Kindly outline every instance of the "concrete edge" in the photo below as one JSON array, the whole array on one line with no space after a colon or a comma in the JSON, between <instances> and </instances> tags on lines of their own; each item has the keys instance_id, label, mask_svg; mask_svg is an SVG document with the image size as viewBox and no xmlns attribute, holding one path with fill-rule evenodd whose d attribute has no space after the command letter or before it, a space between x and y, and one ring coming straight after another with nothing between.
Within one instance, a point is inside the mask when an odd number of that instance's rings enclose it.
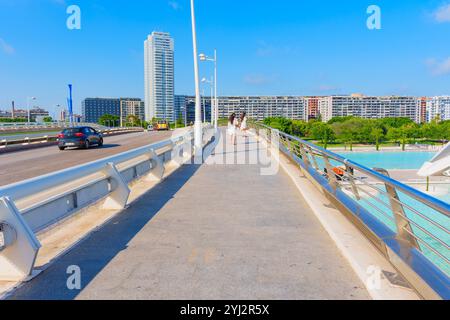
<instances>
[{"instance_id":1,"label":"concrete edge","mask_svg":"<svg viewBox=\"0 0 450 320\"><path fill-rule=\"evenodd\" d=\"M54 263L73 249L88 239L89 237L115 218L115 217L135 203L149 191L162 182L183 166L172 165L170 162L166 164L165 174L161 181L150 183L143 177L131 183L130 190L131 188L130 201L126 209L114 210L107 210L101 209L102 199L81 210L73 216L63 221L50 230L45 232L38 236L43 246L40 251L45 250L45 246L49 242L66 242L66 245L56 249L49 250L41 260L34 268L32 274L27 278L22 281L12 282L0 281L0 300L5 300L24 285L31 281L53 265ZM84 231L75 233L68 236L69 230L78 230L76 226L86 224L86 220L89 220L89 225ZM93 219L94 214L96 219Z\"/></svg>"},{"instance_id":2,"label":"concrete edge","mask_svg":"<svg viewBox=\"0 0 450 320\"><path fill-rule=\"evenodd\" d=\"M420 296L412 289L392 285L383 275L381 271L386 271L394 274L398 273L390 263L354 225L337 209L330 203L322 192L311 182L304 176L298 165L291 162L285 155L280 153L279 162L280 166L289 176L326 231L335 243L341 253L349 263L359 278L364 284L370 296L375 300L421 300Z\"/></svg>"}]
</instances>

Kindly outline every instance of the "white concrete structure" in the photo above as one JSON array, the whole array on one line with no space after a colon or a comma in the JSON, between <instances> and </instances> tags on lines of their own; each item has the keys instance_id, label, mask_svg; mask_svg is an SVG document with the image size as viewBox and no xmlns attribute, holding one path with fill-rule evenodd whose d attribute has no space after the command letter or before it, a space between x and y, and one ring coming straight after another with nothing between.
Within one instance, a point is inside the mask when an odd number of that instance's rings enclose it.
<instances>
[{"instance_id":1,"label":"white concrete structure","mask_svg":"<svg viewBox=\"0 0 450 320\"><path fill-rule=\"evenodd\" d=\"M427 102L427 122L431 122L439 116L440 119L444 121L446 120L450 120L450 96L437 96L435 97L429 98Z\"/></svg>"},{"instance_id":2,"label":"white concrete structure","mask_svg":"<svg viewBox=\"0 0 450 320\"><path fill-rule=\"evenodd\" d=\"M145 89L145 114L146 121L150 121L154 118L162 119L170 121L175 121L174 102L174 42L169 33L157 32L153 32L144 43L144 67Z\"/></svg>"},{"instance_id":3,"label":"white concrete structure","mask_svg":"<svg viewBox=\"0 0 450 320\"><path fill-rule=\"evenodd\" d=\"M339 117L352 116L371 119L374 119L390 117L406 117L418 123L420 122L420 106L416 97L400 97L396 96L384 97L372 97L360 95L351 95L349 96L332 96L319 98L319 113L321 114L323 122L327 122L335 117Z\"/></svg>"},{"instance_id":4,"label":"white concrete structure","mask_svg":"<svg viewBox=\"0 0 450 320\"><path fill-rule=\"evenodd\" d=\"M448 143L446 147L431 160L425 163L418 173L419 176L427 177L436 176L450 176L450 143Z\"/></svg>"}]
</instances>

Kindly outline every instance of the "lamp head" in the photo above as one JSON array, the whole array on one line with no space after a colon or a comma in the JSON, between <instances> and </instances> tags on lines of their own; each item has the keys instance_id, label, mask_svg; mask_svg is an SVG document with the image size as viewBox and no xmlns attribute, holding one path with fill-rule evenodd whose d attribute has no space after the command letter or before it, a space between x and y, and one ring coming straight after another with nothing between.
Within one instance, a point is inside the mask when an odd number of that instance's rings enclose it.
<instances>
[{"instance_id":1,"label":"lamp head","mask_svg":"<svg viewBox=\"0 0 450 320\"><path fill-rule=\"evenodd\" d=\"M202 54L199 55L200 61L206 61L207 59L206 55L202 53Z\"/></svg>"}]
</instances>

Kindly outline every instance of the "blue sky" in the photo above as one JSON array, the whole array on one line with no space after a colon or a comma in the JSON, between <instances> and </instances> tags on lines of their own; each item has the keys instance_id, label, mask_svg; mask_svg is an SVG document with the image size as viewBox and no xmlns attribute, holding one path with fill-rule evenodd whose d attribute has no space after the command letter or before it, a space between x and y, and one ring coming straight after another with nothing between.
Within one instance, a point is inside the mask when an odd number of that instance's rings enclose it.
<instances>
[{"instance_id":1,"label":"blue sky","mask_svg":"<svg viewBox=\"0 0 450 320\"><path fill-rule=\"evenodd\" d=\"M219 53L220 95L323 95L359 92L374 95L431 95L450 94L450 0L325 0L321 1L305 0L196 0L199 49L209 54L216 47ZM65 104L67 82L74 85L75 110L79 112L81 100L89 96L115 97L124 96L143 97L143 40L154 30L170 32L175 39L176 53L176 94L189 94L193 93L193 68L189 0L0 0L0 109L9 108L12 99L20 106L25 106L27 96L37 96L37 103L51 110L58 104ZM381 8L382 30L370 30L366 27L367 7L375 3ZM68 30L66 8L73 4L80 6L82 15L82 30ZM202 76L211 76L212 65L202 64L201 69Z\"/></svg>"}]
</instances>

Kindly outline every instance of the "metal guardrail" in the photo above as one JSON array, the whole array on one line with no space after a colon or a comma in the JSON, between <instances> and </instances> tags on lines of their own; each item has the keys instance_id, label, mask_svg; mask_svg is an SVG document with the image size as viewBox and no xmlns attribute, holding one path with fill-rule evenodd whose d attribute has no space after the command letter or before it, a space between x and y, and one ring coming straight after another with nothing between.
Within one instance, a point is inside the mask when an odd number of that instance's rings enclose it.
<instances>
[{"instance_id":1,"label":"metal guardrail","mask_svg":"<svg viewBox=\"0 0 450 320\"><path fill-rule=\"evenodd\" d=\"M17 130L21 130L25 129L29 130L38 129L42 130L43 129L59 129L71 127L70 123L64 122L40 123L28 123L24 122L20 123L14 123L0 122L0 132L4 131ZM90 126L90 127L106 129L108 127L97 124L80 122L73 125L80 126Z\"/></svg>"},{"instance_id":2,"label":"metal guardrail","mask_svg":"<svg viewBox=\"0 0 450 320\"><path fill-rule=\"evenodd\" d=\"M56 142L58 138L57 135L47 135L39 137L26 137L22 139L10 139L12 140L4 139L0 140L0 149L20 145L26 145L43 143ZM108 129L98 130L98 131L105 136L121 134L122 133L141 132L145 130L142 128L116 128L112 129Z\"/></svg>"},{"instance_id":3,"label":"metal guardrail","mask_svg":"<svg viewBox=\"0 0 450 320\"><path fill-rule=\"evenodd\" d=\"M450 205L389 177L389 173L383 169L371 169L316 145L259 123L253 125L270 144L276 138L281 151L299 165L310 180L325 193L328 198L367 236L419 294L426 298L434 299L439 298L450 299L450 254L449 250L450 238Z\"/></svg>"},{"instance_id":4,"label":"metal guardrail","mask_svg":"<svg viewBox=\"0 0 450 320\"><path fill-rule=\"evenodd\" d=\"M103 209L121 209L127 207L130 190L128 184L137 179L144 179L155 182L160 181L164 175L166 162L172 162L177 167L192 158L193 148L193 130L188 130L179 136L103 159L0 188L0 226L11 226L13 231L17 234L17 239L13 244L6 242L0 251L0 280L20 281L29 275L32 270L40 245L35 235L45 231L90 205L104 199ZM213 134L211 127L204 127L204 143L210 140ZM7 239L12 238L8 228L2 227L0 231L0 238Z\"/></svg>"}]
</instances>

